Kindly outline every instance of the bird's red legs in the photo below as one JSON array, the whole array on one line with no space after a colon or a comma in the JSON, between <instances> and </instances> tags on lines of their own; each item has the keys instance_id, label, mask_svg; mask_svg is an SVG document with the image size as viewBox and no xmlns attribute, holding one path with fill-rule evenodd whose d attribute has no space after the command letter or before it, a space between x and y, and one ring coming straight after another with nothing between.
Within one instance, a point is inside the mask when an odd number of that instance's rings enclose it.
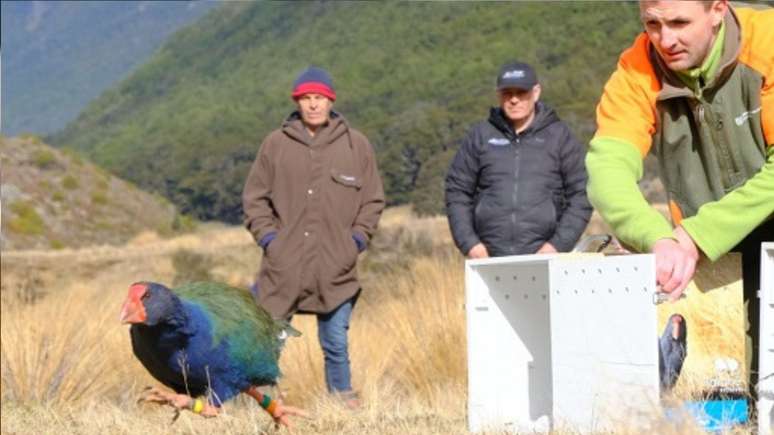
<instances>
[{"instance_id":1,"label":"bird's red legs","mask_svg":"<svg viewBox=\"0 0 774 435\"><path fill-rule=\"evenodd\" d=\"M283 405L279 399L272 399L270 404L264 409L271 415L277 425L282 425L287 427L291 427L289 416L297 416L305 418L308 418L308 414L304 411L298 408ZM255 399L261 407L264 407L264 395L256 386L252 386L245 390L244 392Z\"/></svg>"},{"instance_id":2,"label":"bird's red legs","mask_svg":"<svg viewBox=\"0 0 774 435\"><path fill-rule=\"evenodd\" d=\"M220 408L210 405L205 399L195 399L188 395L175 393L162 390L156 387L148 387L144 390L143 395L138 402L142 401L172 406L175 410L175 414L172 421L173 422L178 418L181 410L188 409L205 417L215 417L220 413ZM195 408L196 400L200 400L200 409L197 413Z\"/></svg>"}]
</instances>

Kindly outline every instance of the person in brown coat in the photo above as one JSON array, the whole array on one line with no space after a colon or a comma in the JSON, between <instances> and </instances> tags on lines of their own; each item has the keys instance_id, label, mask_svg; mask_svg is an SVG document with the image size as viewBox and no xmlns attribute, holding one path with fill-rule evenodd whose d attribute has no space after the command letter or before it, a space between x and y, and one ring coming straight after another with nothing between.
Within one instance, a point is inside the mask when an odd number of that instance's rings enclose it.
<instances>
[{"instance_id":1,"label":"person in brown coat","mask_svg":"<svg viewBox=\"0 0 774 435\"><path fill-rule=\"evenodd\" d=\"M281 128L270 133L262 144L246 181L243 194L244 223L264 252L255 292L259 303L276 318L289 320L295 313L317 314L319 338L325 358L326 385L329 391L341 395L350 406L358 403L352 390L347 335L351 313L360 291L356 270L357 255L365 249L375 230L385 204L383 189L372 146L363 134L351 128L342 115L332 110L336 96L329 73L311 66L296 79L292 94L298 108L283 123Z\"/></svg>"}]
</instances>

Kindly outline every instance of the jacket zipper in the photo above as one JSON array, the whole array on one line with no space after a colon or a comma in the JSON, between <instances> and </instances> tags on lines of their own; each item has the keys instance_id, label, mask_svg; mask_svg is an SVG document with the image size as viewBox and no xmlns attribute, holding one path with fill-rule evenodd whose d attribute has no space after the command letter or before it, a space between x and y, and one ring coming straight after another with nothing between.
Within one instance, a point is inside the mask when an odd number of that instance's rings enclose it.
<instances>
[{"instance_id":1,"label":"jacket zipper","mask_svg":"<svg viewBox=\"0 0 774 435\"><path fill-rule=\"evenodd\" d=\"M512 242L510 248L512 254L516 252L514 248L517 235L517 228L516 211L518 202L518 187L519 165L519 155L520 139L517 135L515 138L516 143L514 146L514 165L513 178L514 176L513 184L512 201L513 201L511 214L512 232L511 238Z\"/></svg>"},{"instance_id":2,"label":"jacket zipper","mask_svg":"<svg viewBox=\"0 0 774 435\"><path fill-rule=\"evenodd\" d=\"M723 186L726 190L735 184L737 169L730 151L722 136L723 125L721 119L717 119L714 113L709 109L705 109L706 103L700 99L698 101L699 106L698 109L699 124L703 124L701 128L711 141L709 143L714 144L718 154L718 164L721 172Z\"/></svg>"}]
</instances>

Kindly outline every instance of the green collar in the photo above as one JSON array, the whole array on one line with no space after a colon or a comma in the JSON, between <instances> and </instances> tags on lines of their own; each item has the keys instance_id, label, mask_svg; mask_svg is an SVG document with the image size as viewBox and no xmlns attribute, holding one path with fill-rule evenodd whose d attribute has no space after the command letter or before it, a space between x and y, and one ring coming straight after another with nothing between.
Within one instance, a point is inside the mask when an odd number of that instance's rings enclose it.
<instances>
[{"instance_id":1,"label":"green collar","mask_svg":"<svg viewBox=\"0 0 774 435\"><path fill-rule=\"evenodd\" d=\"M722 22L716 38L708 55L701 66L684 71L677 71L677 76L688 86L695 91L700 89L699 80L701 78L705 86L710 82L716 73L720 65L720 60L722 55L725 37L725 20Z\"/></svg>"}]
</instances>

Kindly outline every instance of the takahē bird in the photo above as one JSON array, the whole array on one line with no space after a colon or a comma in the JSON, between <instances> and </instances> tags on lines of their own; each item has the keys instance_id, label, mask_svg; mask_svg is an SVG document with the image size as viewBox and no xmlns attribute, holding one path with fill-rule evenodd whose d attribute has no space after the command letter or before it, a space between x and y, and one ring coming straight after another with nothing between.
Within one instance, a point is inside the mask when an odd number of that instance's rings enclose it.
<instances>
[{"instance_id":1,"label":"takah\u0113 bird","mask_svg":"<svg viewBox=\"0 0 774 435\"><path fill-rule=\"evenodd\" d=\"M661 391L668 392L673 388L677 381L683 366L684 361L687 355L687 325L684 317L679 314L673 314L669 318L662 336L659 338L659 368Z\"/></svg>"},{"instance_id":2,"label":"takah\u0113 bird","mask_svg":"<svg viewBox=\"0 0 774 435\"><path fill-rule=\"evenodd\" d=\"M134 354L155 379L174 390L177 394L153 388L144 399L148 401L172 405L176 410L187 409L207 417L217 416L221 404L243 392L253 397L272 417L278 424L289 425L288 415L305 415L303 411L282 404L259 391L257 387L275 384L279 375L278 360L283 341L289 335L300 335L289 326L276 321L263 309L256 304L248 291L217 283L205 282L193 283L170 289L158 283L141 282L131 285L121 312L121 321L131 324L130 333ZM204 395L208 398L204 400L193 398Z\"/></svg>"}]
</instances>

